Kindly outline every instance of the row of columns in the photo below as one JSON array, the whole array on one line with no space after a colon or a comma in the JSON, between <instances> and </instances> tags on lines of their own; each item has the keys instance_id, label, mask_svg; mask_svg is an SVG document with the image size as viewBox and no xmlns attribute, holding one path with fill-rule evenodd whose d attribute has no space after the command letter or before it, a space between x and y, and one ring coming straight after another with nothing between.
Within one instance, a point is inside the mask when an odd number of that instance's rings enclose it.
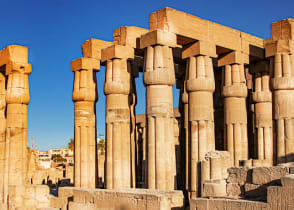
<instances>
[{"instance_id":1,"label":"row of columns","mask_svg":"<svg viewBox=\"0 0 294 210\"><path fill-rule=\"evenodd\" d=\"M177 47L177 38L175 34L158 30L142 35L140 39L140 48L145 50L144 60L144 84L146 88L146 130L144 130L147 165L147 185L148 189L175 189L177 185L176 167L173 102L172 88L175 82L175 72L173 58L173 48ZM135 101L134 80L131 60L134 60L134 49L126 46L114 45L102 50L102 61L106 66L104 93L106 98L106 188L113 189L135 187L135 151L137 147L135 141L134 111ZM185 157L185 188L193 197L200 194L201 171L200 162L204 160L207 153L215 150L213 94L215 90L215 82L213 64L216 57L216 47L212 42L198 41L182 48L182 59L186 60L186 70L181 92L183 130L182 134L186 152ZM291 46L288 53L275 51L266 45L266 56L270 61L269 68L264 66L253 72L254 84L253 99L254 107L254 125L256 133L257 160L265 160L266 164L273 165L277 157L277 163L292 161L294 151L293 120L291 107L294 103L292 95L294 60ZM222 55L218 59L218 65L222 72L222 94L224 102L224 149L228 151L231 157L229 166L239 166L243 160L248 160L249 154L247 128L247 101L248 89L245 74L252 65L248 66L250 56L238 51L233 51ZM275 44L279 46L279 40L272 40L271 44ZM274 126L272 116L272 107L274 112ZM275 135L277 140L273 140ZM281 47L281 51L285 48Z\"/></svg>"}]
</instances>

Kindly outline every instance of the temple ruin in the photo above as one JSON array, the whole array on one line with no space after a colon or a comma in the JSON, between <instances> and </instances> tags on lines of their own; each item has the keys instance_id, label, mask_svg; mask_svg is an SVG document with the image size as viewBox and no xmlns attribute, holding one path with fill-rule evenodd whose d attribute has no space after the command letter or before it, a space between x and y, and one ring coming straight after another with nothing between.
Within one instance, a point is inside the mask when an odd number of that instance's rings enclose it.
<instances>
[{"instance_id":1,"label":"temple ruin","mask_svg":"<svg viewBox=\"0 0 294 210\"><path fill-rule=\"evenodd\" d=\"M29 99L28 76L31 72L31 67L28 63L27 47L9 46L0 51L0 181L1 209L45 209L49 207L53 209L158 209L162 210L177 209L262 209L266 210L283 209L294 209L294 112L290 110L294 105L294 19L284 19L271 24L271 34L269 39L262 39L240 31L167 7L151 13L149 20L149 30L133 26L123 26L113 30L113 41L109 42L93 38L85 41L81 46L83 57L71 61L71 69L74 73L72 98L74 103L74 136L75 142L74 159L74 187L58 187L58 197L49 194L49 188L45 185L28 184L27 152L26 148L27 110ZM106 99L106 119L105 123L106 145L105 161L100 160L97 153L96 109L95 105L98 100L97 87L103 86ZM146 91L146 114L136 115L136 78L143 73L143 80ZM101 66L105 66L105 84L97 84L96 75ZM178 108L173 108L173 85L180 91ZM100 170L105 171L102 179Z\"/></svg>"}]
</instances>

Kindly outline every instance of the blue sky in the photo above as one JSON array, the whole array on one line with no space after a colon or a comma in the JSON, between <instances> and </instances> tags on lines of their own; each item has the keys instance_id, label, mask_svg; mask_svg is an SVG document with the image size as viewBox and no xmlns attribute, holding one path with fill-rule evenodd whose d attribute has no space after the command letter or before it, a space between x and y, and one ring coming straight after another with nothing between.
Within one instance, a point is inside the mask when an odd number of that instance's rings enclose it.
<instances>
[{"instance_id":1,"label":"blue sky","mask_svg":"<svg viewBox=\"0 0 294 210\"><path fill-rule=\"evenodd\" d=\"M32 65L33 71L30 77L30 90L31 100L28 110L28 145L32 136L39 149L44 150L51 148L66 146L69 140L74 134L74 108L71 98L74 74L70 69L70 61L82 56L80 46L84 41L90 38L97 38L112 42L112 30L121 26L136 26L148 28L149 13L167 6L237 29L263 38L270 38L270 23L282 19L294 16L294 1L288 0L244 0L240 1L218 0L205 1L195 0L171 0L167 1L153 0L105 1L93 0L0 0L1 9L0 16L0 49L12 44L24 45L29 47L29 61ZM97 105L97 127L98 133L105 133L105 97L103 93L104 73L104 68L97 74L99 97ZM142 75L136 80L138 95L137 113L145 113L145 89L142 83ZM174 107L178 102L178 92L174 87Z\"/></svg>"}]
</instances>

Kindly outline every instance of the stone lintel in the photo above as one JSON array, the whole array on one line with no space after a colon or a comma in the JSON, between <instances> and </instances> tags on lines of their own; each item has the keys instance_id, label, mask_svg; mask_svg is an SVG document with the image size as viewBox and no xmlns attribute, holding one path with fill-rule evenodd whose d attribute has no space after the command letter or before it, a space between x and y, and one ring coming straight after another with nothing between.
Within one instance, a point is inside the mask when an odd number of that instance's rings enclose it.
<instances>
[{"instance_id":1,"label":"stone lintel","mask_svg":"<svg viewBox=\"0 0 294 210\"><path fill-rule=\"evenodd\" d=\"M249 64L249 55L243 53L239 51L234 51L222 56L218 59L218 66L221 67L226 65L237 64Z\"/></svg>"},{"instance_id":2,"label":"stone lintel","mask_svg":"<svg viewBox=\"0 0 294 210\"><path fill-rule=\"evenodd\" d=\"M263 60L261 61L260 61L256 63L250 64L250 73L256 73L269 72L269 61L267 60Z\"/></svg>"},{"instance_id":3,"label":"stone lintel","mask_svg":"<svg viewBox=\"0 0 294 210\"><path fill-rule=\"evenodd\" d=\"M0 66L2 66L9 63L9 62L24 63L24 64L28 62L28 48L23 46L13 45L11 45L6 47L0 51Z\"/></svg>"},{"instance_id":4,"label":"stone lintel","mask_svg":"<svg viewBox=\"0 0 294 210\"><path fill-rule=\"evenodd\" d=\"M279 53L289 53L293 54L294 52L294 40L274 40L276 41L270 40L265 40L265 51L266 57L270 57L275 55Z\"/></svg>"},{"instance_id":5,"label":"stone lintel","mask_svg":"<svg viewBox=\"0 0 294 210\"><path fill-rule=\"evenodd\" d=\"M188 40L197 40L208 41L215 44L217 46L228 49L232 51L240 51L246 54L251 53L250 47L253 48L264 48L263 43L263 39L251 35L225 26L220 24L215 23L184 12L173 9L173 8L166 7L152 13L149 18L149 27L150 31L157 30L162 30L176 34L178 36L178 40L183 37ZM258 53L254 56L258 57L259 55L264 56Z\"/></svg>"},{"instance_id":6,"label":"stone lintel","mask_svg":"<svg viewBox=\"0 0 294 210\"><path fill-rule=\"evenodd\" d=\"M141 49L145 48L149 46L158 45L162 45L166 46L173 47L173 48L177 46L177 38L175 34L169 32L158 30L153 30L155 31L148 32L148 33L141 36L140 43L140 47Z\"/></svg>"},{"instance_id":7,"label":"stone lintel","mask_svg":"<svg viewBox=\"0 0 294 210\"><path fill-rule=\"evenodd\" d=\"M282 20L275 22L274 21L271 25L271 39L275 41L278 40L290 40L294 39L294 19L290 18Z\"/></svg>"},{"instance_id":8,"label":"stone lintel","mask_svg":"<svg viewBox=\"0 0 294 210\"><path fill-rule=\"evenodd\" d=\"M116 58L123 59L133 59L134 57L134 48L128 46L116 45L112 45L102 50L101 59L102 62Z\"/></svg>"},{"instance_id":9,"label":"stone lintel","mask_svg":"<svg viewBox=\"0 0 294 210\"><path fill-rule=\"evenodd\" d=\"M110 47L113 43L111 42L95 39L92 38L92 39L87 40L83 43L81 47L82 49L83 56L87 58L94 58L100 60L101 60L101 50L108 47L109 45Z\"/></svg>"},{"instance_id":10,"label":"stone lintel","mask_svg":"<svg viewBox=\"0 0 294 210\"><path fill-rule=\"evenodd\" d=\"M140 43L139 39L141 36L142 35L148 33L149 30L143 28L132 26L123 26L118 28L113 31L113 44L121 45L125 46L129 46L135 48L140 48Z\"/></svg>"},{"instance_id":11,"label":"stone lintel","mask_svg":"<svg viewBox=\"0 0 294 210\"><path fill-rule=\"evenodd\" d=\"M87 58L83 57L72 61L71 63L71 67L72 71L76 71L84 69L92 69L96 71L99 71L100 69L100 61L94 58Z\"/></svg>"},{"instance_id":12,"label":"stone lintel","mask_svg":"<svg viewBox=\"0 0 294 210\"><path fill-rule=\"evenodd\" d=\"M6 64L6 73L4 74L9 75L11 72L15 71L22 72L26 74L30 74L32 70L31 65L32 64L24 63L18 63L14 62L10 62Z\"/></svg>"},{"instance_id":13,"label":"stone lintel","mask_svg":"<svg viewBox=\"0 0 294 210\"><path fill-rule=\"evenodd\" d=\"M216 51L216 47L214 44L204 41L199 41L197 42L185 47L186 46L183 46L182 55L182 59L185 59L193 56L202 55L206 55L212 57L217 57Z\"/></svg>"}]
</instances>

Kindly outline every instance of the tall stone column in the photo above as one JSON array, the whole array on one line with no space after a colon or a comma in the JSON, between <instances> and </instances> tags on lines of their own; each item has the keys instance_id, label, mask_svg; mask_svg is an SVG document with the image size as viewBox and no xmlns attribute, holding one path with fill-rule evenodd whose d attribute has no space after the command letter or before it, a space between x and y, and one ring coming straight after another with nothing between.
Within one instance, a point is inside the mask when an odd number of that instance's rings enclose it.
<instances>
[{"instance_id":1,"label":"tall stone column","mask_svg":"<svg viewBox=\"0 0 294 210\"><path fill-rule=\"evenodd\" d=\"M131 165L131 111L130 102L131 70L128 59L134 58L134 49L130 47L118 45L114 45L102 50L102 62L107 62L106 69L104 91L106 98L106 174L106 189L117 189L130 188L132 180L131 173L132 170Z\"/></svg>"},{"instance_id":2,"label":"tall stone column","mask_svg":"<svg viewBox=\"0 0 294 210\"><path fill-rule=\"evenodd\" d=\"M6 65L6 74L8 78L7 85L7 91L6 100L7 106L6 137L6 146L5 150L6 154L6 163L5 170L9 172L7 174L6 172L8 184L24 184L26 179L27 157L27 106L30 100L29 91L29 85L28 76L31 72L31 65L24 63L25 64L19 63L11 62Z\"/></svg>"},{"instance_id":3,"label":"tall stone column","mask_svg":"<svg viewBox=\"0 0 294 210\"><path fill-rule=\"evenodd\" d=\"M175 189L176 177L175 178L176 171L174 139L173 134L174 119L172 93L172 87L175 82L175 76L173 59L172 48L176 46L176 35L167 32L159 31L153 31L141 36L140 47L145 49L144 82L145 87L146 85L146 115L147 131L148 171L148 189Z\"/></svg>"},{"instance_id":4,"label":"tall stone column","mask_svg":"<svg viewBox=\"0 0 294 210\"><path fill-rule=\"evenodd\" d=\"M135 82L135 78L138 77L138 71L134 72L134 68L132 64L131 66L129 61L128 63L128 69L132 70L131 71L130 84L129 105L130 109L130 128L131 148L131 186L132 188L136 188L136 159L137 154L136 141L136 111L135 107L137 103L136 86Z\"/></svg>"},{"instance_id":5,"label":"tall stone column","mask_svg":"<svg viewBox=\"0 0 294 210\"><path fill-rule=\"evenodd\" d=\"M185 189L188 193L189 187L189 180L190 174L189 175L190 168L189 170L190 164L189 165L190 159L189 160L190 155L190 151L188 130L188 124L189 126L188 119L188 95L186 86L187 82L187 77L186 79L187 73L187 71L185 77L181 90L181 94L182 112L183 125L182 130L182 137L183 137L182 141L184 141L185 149Z\"/></svg>"},{"instance_id":6,"label":"tall stone column","mask_svg":"<svg viewBox=\"0 0 294 210\"><path fill-rule=\"evenodd\" d=\"M213 97L213 93L215 88L214 74L213 69L212 57L216 57L216 50L215 46L203 41L199 41L183 50L182 57L187 58L187 79L188 105L189 137L190 157L189 155L190 163L190 172L191 182L189 188L190 195L195 197L198 193L200 173L199 166L200 161L205 159L205 154L209 151L215 150L214 129Z\"/></svg>"},{"instance_id":7,"label":"tall stone column","mask_svg":"<svg viewBox=\"0 0 294 210\"><path fill-rule=\"evenodd\" d=\"M3 202L4 202L4 188L5 182L4 184L5 165L5 144L6 136L5 138L6 130L6 114L5 116L6 108L6 83L5 68L1 69L0 70L0 203Z\"/></svg>"},{"instance_id":8,"label":"tall stone column","mask_svg":"<svg viewBox=\"0 0 294 210\"><path fill-rule=\"evenodd\" d=\"M97 184L97 168L96 149L97 145L96 138L96 115L95 104L98 99L97 89L96 72L100 70L100 64L99 60L92 58L88 58L82 57L71 62L71 70L75 73L74 80L74 84L72 98L75 104L75 133L74 137L75 141L75 145L74 156L75 160L74 171L74 183L75 187L92 188L96 188Z\"/></svg>"},{"instance_id":9,"label":"tall stone column","mask_svg":"<svg viewBox=\"0 0 294 210\"><path fill-rule=\"evenodd\" d=\"M270 89L270 76L268 71L266 72L264 71L268 70L268 63L261 63L263 64L253 66L252 68L262 68L260 73L255 73L255 86L253 94L254 107L255 113L254 111L255 117L255 125L257 140L257 156L259 160L268 160L268 162L271 166L273 163L273 132L272 127L273 123L272 118L272 95Z\"/></svg>"},{"instance_id":10,"label":"tall stone column","mask_svg":"<svg viewBox=\"0 0 294 210\"><path fill-rule=\"evenodd\" d=\"M232 166L239 166L239 160L248 160L248 149L247 126L247 114L246 105L247 89L245 75L243 58L243 54L236 52L231 52L218 61L219 66L223 66L223 89L222 93L224 98L224 115L225 133L225 137L224 137L227 150L231 153Z\"/></svg>"},{"instance_id":11,"label":"tall stone column","mask_svg":"<svg viewBox=\"0 0 294 210\"><path fill-rule=\"evenodd\" d=\"M294 33L293 29L294 23L292 19L285 19L271 24L271 39L265 41L266 57L270 58L271 80L271 87L273 91L273 107L276 138L276 148L277 146L276 157L277 163L292 162L294 161L294 120L293 122L294 114L294 54L294 44L293 40Z\"/></svg>"}]
</instances>

